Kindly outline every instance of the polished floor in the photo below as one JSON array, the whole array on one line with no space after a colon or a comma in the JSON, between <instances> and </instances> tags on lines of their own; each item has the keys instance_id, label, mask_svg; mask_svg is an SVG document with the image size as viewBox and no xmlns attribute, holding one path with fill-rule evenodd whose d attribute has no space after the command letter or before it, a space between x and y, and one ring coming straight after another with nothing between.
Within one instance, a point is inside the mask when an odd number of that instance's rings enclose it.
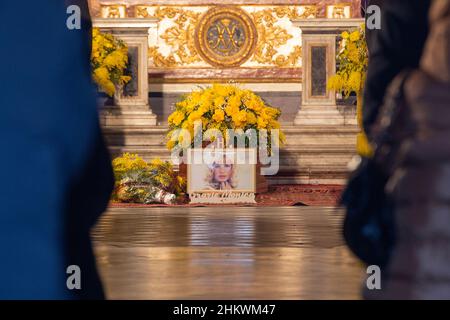
<instances>
[{"instance_id":1,"label":"polished floor","mask_svg":"<svg viewBox=\"0 0 450 320\"><path fill-rule=\"evenodd\" d=\"M339 230L343 213L330 208L303 207L268 208L254 207L243 208L228 207L199 208L112 208L100 221L93 234L98 264L108 297L112 299L358 299L364 270L344 245Z\"/></svg>"}]
</instances>

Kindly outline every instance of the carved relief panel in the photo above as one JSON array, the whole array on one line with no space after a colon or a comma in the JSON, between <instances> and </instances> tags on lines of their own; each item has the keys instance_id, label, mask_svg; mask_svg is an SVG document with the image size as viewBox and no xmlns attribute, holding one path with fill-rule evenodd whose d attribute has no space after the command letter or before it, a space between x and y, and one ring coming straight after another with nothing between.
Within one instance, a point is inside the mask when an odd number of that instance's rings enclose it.
<instances>
[{"instance_id":1,"label":"carved relief panel","mask_svg":"<svg viewBox=\"0 0 450 320\"><path fill-rule=\"evenodd\" d=\"M294 17L314 18L317 14L317 8L313 6L278 6L274 7L254 6L244 6L184 7L140 6L135 8L137 16L143 18L151 16L160 19L157 43L149 48L150 56L154 62L154 67L206 67L210 66L221 67L301 67L301 32L291 24L290 19Z\"/></svg>"},{"instance_id":2,"label":"carved relief panel","mask_svg":"<svg viewBox=\"0 0 450 320\"><path fill-rule=\"evenodd\" d=\"M151 78L158 78L164 74L163 78L196 78L197 70L202 70L203 77L220 78L234 78L236 71L230 71L238 68L237 73L242 73L242 78L257 78L261 76L273 79L281 78L298 82L301 78L302 63L302 31L291 23L291 19L312 19L317 18L346 19L355 17L358 13L359 0L261 0L247 1L237 0L221 1L199 0L154 0L150 1L142 0L115 1L109 0L90 0L93 14L100 17L112 19L129 18L144 19L156 17L159 21L158 26L149 37L149 72L153 74Z\"/></svg>"}]
</instances>

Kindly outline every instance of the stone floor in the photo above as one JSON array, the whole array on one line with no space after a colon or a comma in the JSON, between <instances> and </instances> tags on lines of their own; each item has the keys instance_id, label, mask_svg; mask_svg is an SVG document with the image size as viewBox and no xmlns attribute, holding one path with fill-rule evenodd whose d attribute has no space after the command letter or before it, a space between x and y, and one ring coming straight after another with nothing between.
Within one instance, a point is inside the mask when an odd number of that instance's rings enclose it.
<instances>
[{"instance_id":1,"label":"stone floor","mask_svg":"<svg viewBox=\"0 0 450 320\"><path fill-rule=\"evenodd\" d=\"M112 208L100 221L93 234L98 263L108 297L112 299L358 299L363 275L362 265L354 258L344 245L340 235L340 226L343 216L341 212L331 208L292 207L268 208L259 207L225 208L206 208Z\"/></svg>"}]
</instances>

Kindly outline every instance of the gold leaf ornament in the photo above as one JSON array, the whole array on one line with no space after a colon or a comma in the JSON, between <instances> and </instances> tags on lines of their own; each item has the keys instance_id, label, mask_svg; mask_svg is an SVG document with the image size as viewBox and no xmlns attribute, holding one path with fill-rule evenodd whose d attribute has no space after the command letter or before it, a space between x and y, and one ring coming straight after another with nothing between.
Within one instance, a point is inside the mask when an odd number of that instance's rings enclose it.
<instances>
[{"instance_id":1,"label":"gold leaf ornament","mask_svg":"<svg viewBox=\"0 0 450 320\"><path fill-rule=\"evenodd\" d=\"M288 56L292 57L290 58L281 55L277 56L278 48L286 44L293 36L285 29L274 25L278 20L280 18L293 15L295 8L281 7L280 8L270 9L266 9L254 12L252 15L257 26L258 38L259 40L252 60L262 64L273 64L279 67L285 67L296 64L291 63L298 60L300 56L296 57L295 55L299 53L298 49L294 48L292 53Z\"/></svg>"},{"instance_id":2,"label":"gold leaf ornament","mask_svg":"<svg viewBox=\"0 0 450 320\"><path fill-rule=\"evenodd\" d=\"M201 59L195 47L194 30L200 16L200 13L173 7L158 7L155 11L155 17L161 20L167 19L171 19L175 25L175 26L168 28L160 37L168 45L172 48L171 53L167 56L162 55L159 51L157 46L149 48L149 57L151 57L156 67L175 67L183 65L187 65L201 61Z\"/></svg>"}]
</instances>

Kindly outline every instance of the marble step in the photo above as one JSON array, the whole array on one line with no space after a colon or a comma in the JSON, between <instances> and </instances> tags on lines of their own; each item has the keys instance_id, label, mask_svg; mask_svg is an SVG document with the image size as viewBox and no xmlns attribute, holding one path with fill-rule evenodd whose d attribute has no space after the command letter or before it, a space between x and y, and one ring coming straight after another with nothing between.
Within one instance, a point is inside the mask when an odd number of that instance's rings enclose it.
<instances>
[{"instance_id":1,"label":"marble step","mask_svg":"<svg viewBox=\"0 0 450 320\"><path fill-rule=\"evenodd\" d=\"M298 167L309 166L307 167L328 166L338 166L345 167L355 154L355 149L346 145L342 146L339 145L335 146L315 146L289 147L283 148L280 153L280 166L286 170L294 170ZM156 147L148 147L110 146L110 151L113 157L120 156L123 152L136 153L148 161L152 159L158 157L164 160L170 160L170 152L164 147L160 148Z\"/></svg>"},{"instance_id":2,"label":"marble step","mask_svg":"<svg viewBox=\"0 0 450 320\"><path fill-rule=\"evenodd\" d=\"M359 129L355 126L310 126L306 127L286 126L282 128L286 136L286 147L293 145L302 146L302 145L345 144L352 146L356 144L356 135ZM104 134L109 145L116 146L165 146L167 139L167 127L131 127L118 126L114 127L108 127L104 128Z\"/></svg>"}]
</instances>

